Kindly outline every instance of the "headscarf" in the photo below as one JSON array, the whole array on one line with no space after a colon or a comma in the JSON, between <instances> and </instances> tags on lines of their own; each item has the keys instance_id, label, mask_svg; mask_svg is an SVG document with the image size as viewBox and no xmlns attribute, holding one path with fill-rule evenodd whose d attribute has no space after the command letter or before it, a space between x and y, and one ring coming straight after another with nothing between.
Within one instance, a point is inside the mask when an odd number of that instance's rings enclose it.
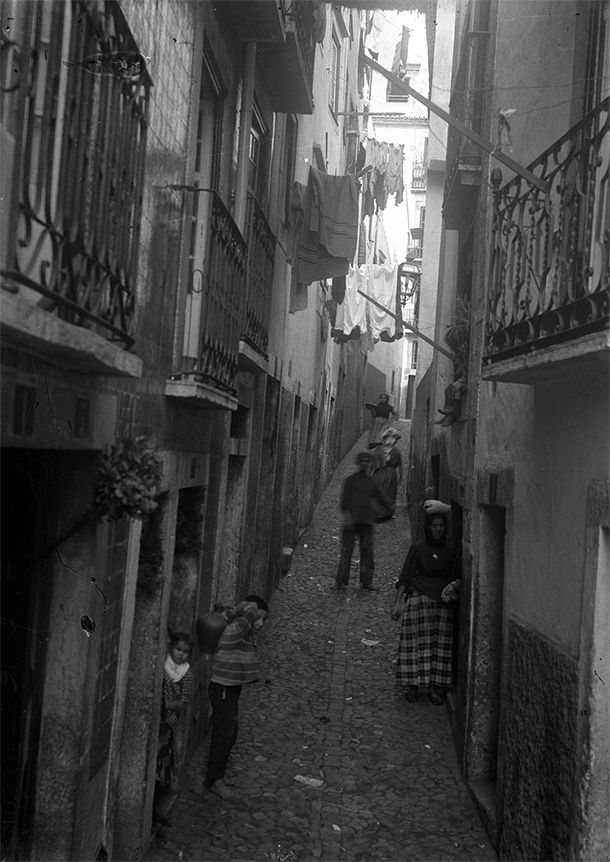
<instances>
[{"instance_id":1,"label":"headscarf","mask_svg":"<svg viewBox=\"0 0 610 862\"><path fill-rule=\"evenodd\" d=\"M430 545L440 547L446 543L449 529L449 521L446 514L433 513L435 514L426 514L424 523L425 537L425 541ZM442 519L444 527L440 540L433 537L430 530L431 524L433 519Z\"/></svg>"},{"instance_id":2,"label":"headscarf","mask_svg":"<svg viewBox=\"0 0 610 862\"><path fill-rule=\"evenodd\" d=\"M173 682L180 682L190 668L190 664L187 662L180 664L176 664L168 652L164 666L164 671Z\"/></svg>"}]
</instances>

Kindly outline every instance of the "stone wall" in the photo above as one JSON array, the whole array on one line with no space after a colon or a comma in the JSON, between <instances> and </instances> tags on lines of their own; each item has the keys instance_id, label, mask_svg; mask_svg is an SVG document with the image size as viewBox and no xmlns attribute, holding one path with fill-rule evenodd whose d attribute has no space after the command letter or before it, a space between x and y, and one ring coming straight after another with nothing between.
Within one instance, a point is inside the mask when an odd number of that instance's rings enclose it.
<instances>
[{"instance_id":1,"label":"stone wall","mask_svg":"<svg viewBox=\"0 0 610 862\"><path fill-rule=\"evenodd\" d=\"M508 641L499 766L503 793L503 821L500 839L500 858L514 860L551 860L569 858L570 826L573 794L574 752L578 697L577 665L553 644L529 629L510 621L508 628Z\"/></svg>"}]
</instances>

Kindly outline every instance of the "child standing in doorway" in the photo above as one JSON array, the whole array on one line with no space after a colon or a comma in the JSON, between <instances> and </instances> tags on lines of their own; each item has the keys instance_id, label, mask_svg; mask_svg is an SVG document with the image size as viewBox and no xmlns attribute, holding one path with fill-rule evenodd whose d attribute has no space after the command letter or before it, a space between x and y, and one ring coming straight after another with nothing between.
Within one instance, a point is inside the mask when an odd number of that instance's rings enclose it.
<instances>
[{"instance_id":1,"label":"child standing in doorway","mask_svg":"<svg viewBox=\"0 0 610 862\"><path fill-rule=\"evenodd\" d=\"M189 662L193 649L193 640L186 632L177 632L171 635L163 671L163 689L161 717L156 773L156 802L164 792L171 790L174 767L174 757L173 738L175 729L191 698L193 689L193 675ZM153 821L163 824L167 821L154 806Z\"/></svg>"}]
</instances>

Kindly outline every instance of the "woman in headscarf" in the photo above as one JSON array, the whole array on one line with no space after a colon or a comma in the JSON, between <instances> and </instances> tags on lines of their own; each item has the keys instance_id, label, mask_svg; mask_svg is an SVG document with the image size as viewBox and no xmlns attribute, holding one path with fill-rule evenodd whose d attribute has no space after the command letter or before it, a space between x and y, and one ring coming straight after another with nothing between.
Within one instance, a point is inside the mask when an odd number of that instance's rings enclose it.
<instances>
[{"instance_id":1,"label":"woman in headscarf","mask_svg":"<svg viewBox=\"0 0 610 862\"><path fill-rule=\"evenodd\" d=\"M392 617L395 621L402 616L398 650L397 682L406 688L405 698L411 702L417 699L420 686L427 686L431 703L441 705L452 682L453 632L453 609L450 603L456 599L460 580L460 556L451 549L447 541L449 521L446 514L425 514L425 540L411 546L397 583L397 595ZM403 609L403 598L407 598Z\"/></svg>"},{"instance_id":2,"label":"woman in headscarf","mask_svg":"<svg viewBox=\"0 0 610 862\"><path fill-rule=\"evenodd\" d=\"M392 415L396 415L396 412L389 402L389 396L384 393L380 395L377 405L365 401L365 406L369 409L373 416L373 420L369 432L369 443L368 445L370 449L375 448L381 441L381 435L389 426L390 420Z\"/></svg>"},{"instance_id":3,"label":"woman in headscarf","mask_svg":"<svg viewBox=\"0 0 610 862\"><path fill-rule=\"evenodd\" d=\"M401 436L396 428L390 427L381 434L381 443L374 451L374 458L371 476L394 506L392 509L382 513L378 516L378 520L384 520L394 517L394 511L397 498L398 485L402 479L402 457L396 445Z\"/></svg>"}]
</instances>

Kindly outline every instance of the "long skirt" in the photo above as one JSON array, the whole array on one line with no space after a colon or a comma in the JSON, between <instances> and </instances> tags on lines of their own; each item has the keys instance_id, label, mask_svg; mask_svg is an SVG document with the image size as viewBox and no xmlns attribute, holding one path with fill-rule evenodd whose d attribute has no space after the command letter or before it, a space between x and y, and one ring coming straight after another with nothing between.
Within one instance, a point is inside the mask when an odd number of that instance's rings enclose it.
<instances>
[{"instance_id":1,"label":"long skirt","mask_svg":"<svg viewBox=\"0 0 610 862\"><path fill-rule=\"evenodd\" d=\"M390 426L390 418L376 417L373 420L369 430L369 435L368 448L373 448L382 442L382 438L381 436L385 430Z\"/></svg>"},{"instance_id":2,"label":"long skirt","mask_svg":"<svg viewBox=\"0 0 610 862\"><path fill-rule=\"evenodd\" d=\"M415 590L407 596L405 608L402 618L398 648L397 681L401 686L428 686L432 684L446 689L452 685L453 610L453 608L445 606Z\"/></svg>"},{"instance_id":3,"label":"long skirt","mask_svg":"<svg viewBox=\"0 0 610 862\"><path fill-rule=\"evenodd\" d=\"M398 475L396 469L388 464L384 464L381 468L375 469L372 474L373 479L392 504L396 504L398 483ZM380 512L380 517L389 517L395 512L392 510Z\"/></svg>"},{"instance_id":4,"label":"long skirt","mask_svg":"<svg viewBox=\"0 0 610 862\"><path fill-rule=\"evenodd\" d=\"M160 725L157 761L155 778L160 784L171 787L174 768L173 735L173 731L168 723L162 720Z\"/></svg>"}]
</instances>

